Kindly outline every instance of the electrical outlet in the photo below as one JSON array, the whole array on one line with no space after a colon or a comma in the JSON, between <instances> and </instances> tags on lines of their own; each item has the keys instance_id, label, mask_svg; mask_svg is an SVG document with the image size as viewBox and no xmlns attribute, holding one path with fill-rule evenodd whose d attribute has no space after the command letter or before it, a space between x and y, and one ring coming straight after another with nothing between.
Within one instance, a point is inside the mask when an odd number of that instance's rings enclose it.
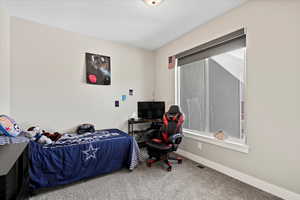
<instances>
[{"instance_id":1,"label":"electrical outlet","mask_svg":"<svg viewBox=\"0 0 300 200\"><path fill-rule=\"evenodd\" d=\"M197 146L201 151L202 149L202 143L199 142Z\"/></svg>"}]
</instances>

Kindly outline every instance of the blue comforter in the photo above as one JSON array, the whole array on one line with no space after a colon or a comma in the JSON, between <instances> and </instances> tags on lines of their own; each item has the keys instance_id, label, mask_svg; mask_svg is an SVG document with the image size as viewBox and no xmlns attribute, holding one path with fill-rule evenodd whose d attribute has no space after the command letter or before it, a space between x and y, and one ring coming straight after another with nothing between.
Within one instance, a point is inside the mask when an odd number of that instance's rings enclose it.
<instances>
[{"instance_id":1,"label":"blue comforter","mask_svg":"<svg viewBox=\"0 0 300 200\"><path fill-rule=\"evenodd\" d=\"M36 189L44 187L50 187L74 182L82 179L91 177L112 172L120 169L126 167L132 171L138 163L139 151L138 147L134 138L117 129L108 129L82 135L68 134L55 143L48 145L42 145L31 141L29 145L29 152L30 168L29 172L30 178L30 185L32 189Z\"/></svg>"}]
</instances>

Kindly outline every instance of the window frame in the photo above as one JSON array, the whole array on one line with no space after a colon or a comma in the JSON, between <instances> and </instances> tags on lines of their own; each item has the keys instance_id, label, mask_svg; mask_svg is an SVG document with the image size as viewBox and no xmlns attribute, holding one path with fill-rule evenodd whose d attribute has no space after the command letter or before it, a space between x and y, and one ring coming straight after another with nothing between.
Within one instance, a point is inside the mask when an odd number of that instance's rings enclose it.
<instances>
[{"instance_id":1,"label":"window frame","mask_svg":"<svg viewBox=\"0 0 300 200\"><path fill-rule=\"evenodd\" d=\"M247 52L247 39L246 41L245 53L244 64L244 86L243 97L244 101L243 103L243 107L242 109L242 104L240 102L240 110L245 112L244 113L243 112L244 116L243 122L241 119L240 128L240 138L229 137L224 140L219 140L214 137L213 133L205 131L199 131L187 129L183 128L183 132L184 132L187 138L193 139L198 141L215 145L223 147L228 149L233 150L244 153L249 153L250 148L248 144L246 131L247 129L247 117L246 102L247 80L247 57L248 59ZM174 86L175 92L175 104L180 105L180 71L178 65L178 58L176 58L175 63L175 88ZM208 106L205 108L208 109Z\"/></svg>"}]
</instances>

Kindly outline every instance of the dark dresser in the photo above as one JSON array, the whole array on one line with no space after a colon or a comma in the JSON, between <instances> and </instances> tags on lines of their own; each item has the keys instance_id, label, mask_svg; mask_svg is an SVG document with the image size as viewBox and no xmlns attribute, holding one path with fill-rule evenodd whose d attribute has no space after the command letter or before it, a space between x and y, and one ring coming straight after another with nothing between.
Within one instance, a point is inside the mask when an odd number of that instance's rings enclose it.
<instances>
[{"instance_id":1,"label":"dark dresser","mask_svg":"<svg viewBox=\"0 0 300 200\"><path fill-rule=\"evenodd\" d=\"M18 144L0 145L0 200L15 200L28 199L29 172L28 153L28 143L20 143Z\"/></svg>"}]
</instances>

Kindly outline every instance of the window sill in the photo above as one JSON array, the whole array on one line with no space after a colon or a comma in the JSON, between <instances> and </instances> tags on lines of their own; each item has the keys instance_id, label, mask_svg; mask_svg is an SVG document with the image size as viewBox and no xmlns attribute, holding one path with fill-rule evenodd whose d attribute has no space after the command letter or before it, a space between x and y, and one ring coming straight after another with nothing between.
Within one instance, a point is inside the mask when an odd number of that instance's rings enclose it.
<instances>
[{"instance_id":1,"label":"window sill","mask_svg":"<svg viewBox=\"0 0 300 200\"><path fill-rule=\"evenodd\" d=\"M212 144L219 146L236 151L238 151L244 153L249 153L249 146L245 144L240 142L236 142L229 139L221 140L219 140L214 137L213 136L202 133L195 132L190 130L183 130L183 133L184 131L186 137L189 138L200 141L205 143Z\"/></svg>"}]
</instances>

